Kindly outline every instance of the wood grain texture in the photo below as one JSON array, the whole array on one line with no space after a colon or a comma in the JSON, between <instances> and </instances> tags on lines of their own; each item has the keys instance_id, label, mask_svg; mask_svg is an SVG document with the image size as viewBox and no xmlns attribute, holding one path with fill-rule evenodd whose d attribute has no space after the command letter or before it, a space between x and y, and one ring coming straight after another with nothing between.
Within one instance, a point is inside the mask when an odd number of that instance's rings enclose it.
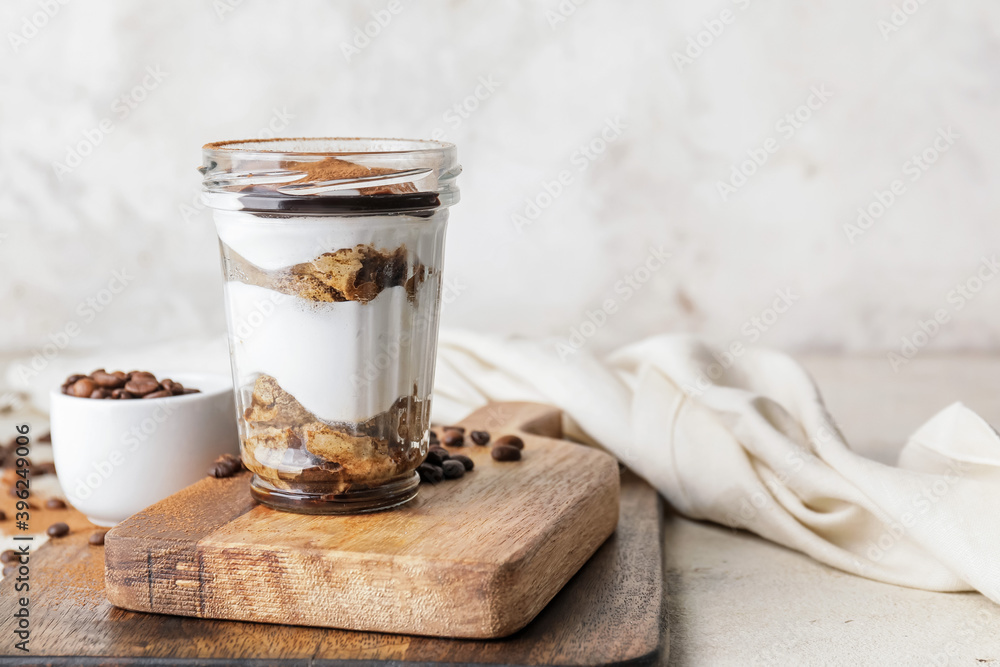
<instances>
[{"instance_id":1,"label":"wood grain texture","mask_svg":"<svg viewBox=\"0 0 1000 667\"><path fill-rule=\"evenodd\" d=\"M111 606L104 594L104 548L88 546L86 530L44 546L32 559L32 654L15 654L12 641L0 642L0 665L271 665L316 667L394 662L408 664L602 665L607 664L660 664L666 660L666 630L663 617L662 503L653 489L627 471L622 475L620 519L614 534L527 627L502 640L460 640L192 618L130 612ZM15 596L10 579L0 583L0 636L11 637ZM527 430L555 436L559 420L550 415ZM185 527L181 516L170 529L184 533ZM493 418L508 409L503 404L491 407Z\"/></svg>"},{"instance_id":2,"label":"wood grain texture","mask_svg":"<svg viewBox=\"0 0 1000 667\"><path fill-rule=\"evenodd\" d=\"M213 618L450 637L495 638L512 634L532 620L615 529L619 513L619 478L617 462L605 452L544 435L556 432L560 413L551 407L523 403L483 409L462 422L468 429L485 428L496 435L513 433L522 437L526 444L521 462L494 462L487 447L455 448L475 460L475 470L458 480L422 487L416 500L389 511L350 516L315 516L276 511L249 500L249 473L226 480L207 478L116 526L106 537L106 585L109 601L130 610Z\"/></svg>"}]
</instances>

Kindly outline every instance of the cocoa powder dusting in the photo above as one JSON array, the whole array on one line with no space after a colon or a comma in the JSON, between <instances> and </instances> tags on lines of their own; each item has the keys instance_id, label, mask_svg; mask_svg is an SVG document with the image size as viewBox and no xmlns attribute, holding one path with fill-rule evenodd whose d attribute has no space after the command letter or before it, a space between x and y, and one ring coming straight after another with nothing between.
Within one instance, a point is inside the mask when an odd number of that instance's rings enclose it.
<instances>
[{"instance_id":1,"label":"cocoa powder dusting","mask_svg":"<svg viewBox=\"0 0 1000 667\"><path fill-rule=\"evenodd\" d=\"M347 179L354 179L396 173L391 169L376 167L368 167L333 157L327 157L319 161L291 161L282 163L283 168L294 171L304 172L306 176L295 182L322 182ZM359 192L364 195L375 194L399 194L417 192L415 187L411 182L398 184L359 188Z\"/></svg>"}]
</instances>

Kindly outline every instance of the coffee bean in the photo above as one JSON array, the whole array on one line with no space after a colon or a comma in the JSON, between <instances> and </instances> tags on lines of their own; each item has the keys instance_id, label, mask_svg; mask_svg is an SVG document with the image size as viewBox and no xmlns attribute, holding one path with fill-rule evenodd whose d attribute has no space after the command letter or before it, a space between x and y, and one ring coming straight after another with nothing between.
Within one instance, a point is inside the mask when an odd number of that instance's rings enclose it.
<instances>
[{"instance_id":1,"label":"coffee bean","mask_svg":"<svg viewBox=\"0 0 1000 667\"><path fill-rule=\"evenodd\" d=\"M159 384L154 377L147 377L138 375L134 375L124 386L127 391L138 396L144 396L159 390Z\"/></svg>"},{"instance_id":2,"label":"coffee bean","mask_svg":"<svg viewBox=\"0 0 1000 667\"><path fill-rule=\"evenodd\" d=\"M62 537L70 533L70 527L65 522L58 522L51 525L46 531L47 535L54 538Z\"/></svg>"},{"instance_id":3,"label":"coffee bean","mask_svg":"<svg viewBox=\"0 0 1000 667\"><path fill-rule=\"evenodd\" d=\"M442 448L436 447L431 447L428 451L427 456L425 460L426 462L439 467L444 461L450 458L450 454Z\"/></svg>"},{"instance_id":4,"label":"coffee bean","mask_svg":"<svg viewBox=\"0 0 1000 667\"><path fill-rule=\"evenodd\" d=\"M151 399L167 397L171 397L173 394L168 390L163 389L148 393L141 398L146 399Z\"/></svg>"},{"instance_id":5,"label":"coffee bean","mask_svg":"<svg viewBox=\"0 0 1000 667\"><path fill-rule=\"evenodd\" d=\"M102 369L91 374L91 378L99 387L110 390L123 387L126 381L123 373L120 377L111 373L107 373Z\"/></svg>"},{"instance_id":6,"label":"coffee bean","mask_svg":"<svg viewBox=\"0 0 1000 667\"><path fill-rule=\"evenodd\" d=\"M105 399L110 398L111 394L109 390L99 387L90 394L89 398L98 399Z\"/></svg>"},{"instance_id":7,"label":"coffee bean","mask_svg":"<svg viewBox=\"0 0 1000 667\"><path fill-rule=\"evenodd\" d=\"M430 442L432 443L437 442L439 441L439 437L435 430L430 430L428 433Z\"/></svg>"},{"instance_id":8,"label":"coffee bean","mask_svg":"<svg viewBox=\"0 0 1000 667\"><path fill-rule=\"evenodd\" d=\"M171 395L184 395L184 388L181 383L175 382L169 379L165 379L160 383L163 388L171 393Z\"/></svg>"},{"instance_id":9,"label":"coffee bean","mask_svg":"<svg viewBox=\"0 0 1000 667\"><path fill-rule=\"evenodd\" d=\"M416 468L422 482L436 484L444 480L444 473L441 467L428 463L424 463Z\"/></svg>"},{"instance_id":10,"label":"coffee bean","mask_svg":"<svg viewBox=\"0 0 1000 667\"><path fill-rule=\"evenodd\" d=\"M47 461L36 464L33 464L32 470L32 474L38 476L48 474L56 474L55 463Z\"/></svg>"},{"instance_id":11,"label":"coffee bean","mask_svg":"<svg viewBox=\"0 0 1000 667\"><path fill-rule=\"evenodd\" d=\"M459 447L464 446L464 436L463 432L453 429L445 429L443 437L443 441L445 445L453 447Z\"/></svg>"},{"instance_id":12,"label":"coffee bean","mask_svg":"<svg viewBox=\"0 0 1000 667\"><path fill-rule=\"evenodd\" d=\"M92 380L88 378L83 378L78 380L69 387L68 393L73 396L84 398L89 398L96 386Z\"/></svg>"},{"instance_id":13,"label":"coffee bean","mask_svg":"<svg viewBox=\"0 0 1000 667\"><path fill-rule=\"evenodd\" d=\"M443 463L442 468L445 479L456 479L462 477L465 473L466 468L460 461L452 460L448 460Z\"/></svg>"},{"instance_id":14,"label":"coffee bean","mask_svg":"<svg viewBox=\"0 0 1000 667\"><path fill-rule=\"evenodd\" d=\"M12 576L17 573L18 568L18 564L12 564L4 566L3 570L3 574L4 578Z\"/></svg>"},{"instance_id":15,"label":"coffee bean","mask_svg":"<svg viewBox=\"0 0 1000 667\"><path fill-rule=\"evenodd\" d=\"M217 478L224 478L232 476L235 472L235 467L230 464L222 462L214 463L208 470L208 475Z\"/></svg>"},{"instance_id":16,"label":"coffee bean","mask_svg":"<svg viewBox=\"0 0 1000 667\"><path fill-rule=\"evenodd\" d=\"M0 510L0 521L5 521L7 520L7 516L5 512L2 510Z\"/></svg>"},{"instance_id":17,"label":"coffee bean","mask_svg":"<svg viewBox=\"0 0 1000 667\"><path fill-rule=\"evenodd\" d=\"M490 435L487 431L477 430L473 430L470 435L471 440L477 445L484 446L488 444L490 440Z\"/></svg>"},{"instance_id":18,"label":"coffee bean","mask_svg":"<svg viewBox=\"0 0 1000 667\"><path fill-rule=\"evenodd\" d=\"M498 438L493 445L505 445L514 447L520 450L524 450L524 442L520 437L513 435L508 435Z\"/></svg>"},{"instance_id":19,"label":"coffee bean","mask_svg":"<svg viewBox=\"0 0 1000 667\"><path fill-rule=\"evenodd\" d=\"M469 457L461 454L454 454L450 460L461 462L466 471L472 470L474 468L474 464L473 460Z\"/></svg>"},{"instance_id":20,"label":"coffee bean","mask_svg":"<svg viewBox=\"0 0 1000 667\"><path fill-rule=\"evenodd\" d=\"M111 397L113 399L122 399L122 400L135 398L135 396L123 388L112 390Z\"/></svg>"},{"instance_id":21,"label":"coffee bean","mask_svg":"<svg viewBox=\"0 0 1000 667\"><path fill-rule=\"evenodd\" d=\"M511 445L500 444L494 446L491 451L492 458L497 461L516 461L521 459L521 450Z\"/></svg>"},{"instance_id":22,"label":"coffee bean","mask_svg":"<svg viewBox=\"0 0 1000 667\"><path fill-rule=\"evenodd\" d=\"M44 505L48 509L66 509L67 505L62 499L56 498L49 498Z\"/></svg>"},{"instance_id":23,"label":"coffee bean","mask_svg":"<svg viewBox=\"0 0 1000 667\"><path fill-rule=\"evenodd\" d=\"M99 546L105 544L105 536L108 531L106 530L97 530L90 535L88 539L89 544L95 546Z\"/></svg>"},{"instance_id":24,"label":"coffee bean","mask_svg":"<svg viewBox=\"0 0 1000 667\"><path fill-rule=\"evenodd\" d=\"M68 386L73 384L77 381L86 377L88 377L84 375L78 374L73 374L68 377L64 384L64 385Z\"/></svg>"},{"instance_id":25,"label":"coffee bean","mask_svg":"<svg viewBox=\"0 0 1000 667\"><path fill-rule=\"evenodd\" d=\"M0 562L6 564L15 563L19 561L19 556L18 552L12 549L8 549L0 553Z\"/></svg>"},{"instance_id":26,"label":"coffee bean","mask_svg":"<svg viewBox=\"0 0 1000 667\"><path fill-rule=\"evenodd\" d=\"M217 458L208 471L209 476L220 478L229 477L233 475L237 472L242 469L242 462L240 458L230 454L224 454Z\"/></svg>"},{"instance_id":27,"label":"coffee bean","mask_svg":"<svg viewBox=\"0 0 1000 667\"><path fill-rule=\"evenodd\" d=\"M184 388L183 393L184 395L188 394L201 393L201 390L192 388Z\"/></svg>"}]
</instances>

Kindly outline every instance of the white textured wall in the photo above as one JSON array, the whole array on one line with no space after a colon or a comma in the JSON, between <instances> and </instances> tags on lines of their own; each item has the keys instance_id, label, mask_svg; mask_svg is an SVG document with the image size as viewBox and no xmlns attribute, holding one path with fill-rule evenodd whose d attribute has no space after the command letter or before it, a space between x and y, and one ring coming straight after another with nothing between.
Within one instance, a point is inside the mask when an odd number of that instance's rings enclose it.
<instances>
[{"instance_id":1,"label":"white textured wall","mask_svg":"<svg viewBox=\"0 0 1000 667\"><path fill-rule=\"evenodd\" d=\"M453 210L445 274L461 289L444 314L446 324L494 331L564 336L609 298L617 310L591 342L596 350L666 329L701 331L721 340L752 340L748 319L765 311L781 288L798 298L759 339L761 343L796 348L891 349L938 309L949 318L930 343L937 348L989 348L1000 339L1000 279L989 283L967 304L950 292L1000 246L998 169L1000 148L1000 4L986 0L909 2L913 15L885 38L878 22L892 20L893 2L871 0L674 2L589 0L558 23L553 12L574 7L571 2L407 2L371 43L347 60L343 46L386 2L187 0L164 2L69 1L47 18L40 0L6 0L0 7L0 315L0 350L37 350L52 332L79 325L73 345L120 345L221 332L224 327L217 249L208 214L190 208L198 183L199 147L207 141L258 135L272 125L283 135L428 136L439 129L461 149L463 202ZM844 227L897 177L906 188L881 218L850 244ZM932 145L940 127L959 137L915 182L903 168L910 156ZM766 146L774 150L746 183L722 201L717 182L729 180L732 165ZM629 298L615 283L645 263L650 247L661 247L672 256ZM566 186L532 223L518 230L512 218L565 170ZM719 15L731 21L686 65L675 56ZM831 94L794 133L780 120L807 100L815 87ZM85 306L123 268L132 279L99 314ZM88 135L102 140L67 174L53 166ZM494 83L465 119L448 110L476 92L482 78ZM613 140L595 160L582 159L578 148L603 133ZM120 99L145 82L144 100L131 109Z\"/></svg>"}]
</instances>

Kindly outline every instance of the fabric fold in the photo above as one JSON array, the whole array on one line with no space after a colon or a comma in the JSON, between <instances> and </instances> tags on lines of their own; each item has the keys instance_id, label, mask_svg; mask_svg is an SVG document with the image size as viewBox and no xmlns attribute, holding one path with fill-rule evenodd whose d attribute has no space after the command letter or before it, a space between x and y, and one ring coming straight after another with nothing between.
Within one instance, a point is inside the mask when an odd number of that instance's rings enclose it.
<instances>
[{"instance_id":1,"label":"fabric fold","mask_svg":"<svg viewBox=\"0 0 1000 667\"><path fill-rule=\"evenodd\" d=\"M737 357L689 336L657 336L626 347L600 361L582 350L563 360L552 345L541 341L508 340L473 334L442 332L435 412L439 419L455 419L489 400L538 400L558 406L588 434L655 486L679 512L688 516L750 531L844 571L893 584L939 591L977 590L1000 602L1000 571L990 563L1000 540L1000 436L980 417L959 402L945 408L914 433L903 448L896 467L862 457L849 448L808 373L789 356L770 350L748 349Z\"/></svg>"}]
</instances>

